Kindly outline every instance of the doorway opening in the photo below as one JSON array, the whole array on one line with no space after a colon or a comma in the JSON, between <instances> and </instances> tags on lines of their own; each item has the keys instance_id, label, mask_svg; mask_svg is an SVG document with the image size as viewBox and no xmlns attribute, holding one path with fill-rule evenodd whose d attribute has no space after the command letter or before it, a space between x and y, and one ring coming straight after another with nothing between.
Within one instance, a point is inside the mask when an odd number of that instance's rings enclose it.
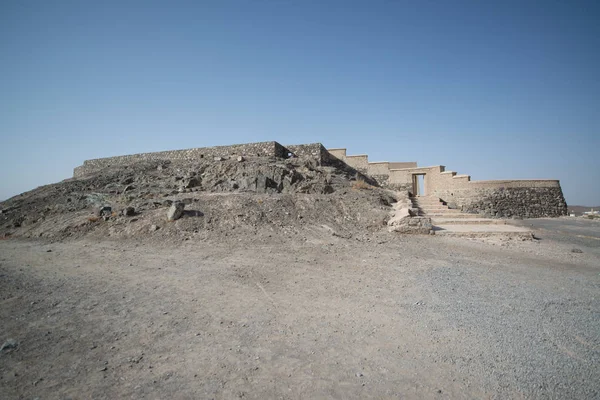
<instances>
[{"instance_id":1,"label":"doorway opening","mask_svg":"<svg viewBox=\"0 0 600 400\"><path fill-rule=\"evenodd\" d=\"M413 196L424 196L426 195L425 190L425 174L413 174L412 181L413 179Z\"/></svg>"}]
</instances>

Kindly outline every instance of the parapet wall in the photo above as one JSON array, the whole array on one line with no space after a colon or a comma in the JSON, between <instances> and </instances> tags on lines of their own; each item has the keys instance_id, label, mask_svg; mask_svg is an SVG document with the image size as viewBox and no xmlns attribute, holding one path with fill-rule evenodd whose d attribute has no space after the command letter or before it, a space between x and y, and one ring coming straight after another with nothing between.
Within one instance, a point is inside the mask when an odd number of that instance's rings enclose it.
<instances>
[{"instance_id":1,"label":"parapet wall","mask_svg":"<svg viewBox=\"0 0 600 400\"><path fill-rule=\"evenodd\" d=\"M274 141L234 145L209 147L135 154L87 160L81 166L74 168L74 177L80 177L97 172L102 169L113 166L123 166L142 161L153 161L164 160L179 161L177 160L189 161L206 158L235 156L239 155L246 156L273 157L287 158L290 152L300 157L314 157L319 163L327 161L329 156L325 149L320 143L316 143L304 145L296 145L285 147Z\"/></svg>"},{"instance_id":2,"label":"parapet wall","mask_svg":"<svg viewBox=\"0 0 600 400\"><path fill-rule=\"evenodd\" d=\"M481 214L490 217L501 217L505 218L514 217L532 218L545 217L555 217L567 214L567 207L560 185L536 186L527 187L523 186L491 186L486 187L474 185L474 187L448 190L435 190L435 195L444 201L451 207L459 208L465 212Z\"/></svg>"},{"instance_id":3,"label":"parapet wall","mask_svg":"<svg viewBox=\"0 0 600 400\"><path fill-rule=\"evenodd\" d=\"M290 156L307 157L313 159L320 165L345 165L338 163L343 162L360 179L365 179L386 188L414 193L414 181L416 175L424 175L424 194L438 197L452 206L467 212L486 214L490 216L505 217L519 216L524 217L538 217L566 215L567 206L558 180L511 180L471 181L469 175L460 175L452 171L446 171L444 166L418 167L416 162L369 162L367 155L346 155L346 149L326 149L319 143L283 146L275 141L236 145L209 147L138 154L87 160L80 166L74 169L74 177L80 177L97 172L110 166L125 166L139 161L178 160L191 161L205 158L234 156L239 155L251 157L273 157L286 158Z\"/></svg>"},{"instance_id":4,"label":"parapet wall","mask_svg":"<svg viewBox=\"0 0 600 400\"><path fill-rule=\"evenodd\" d=\"M494 217L550 217L566 215L567 206L558 180L497 180L471 181L470 175L460 175L452 171L446 171L444 166L418 167L416 162L369 162L367 155L348 156L345 149L329 149L329 153L360 171L374 178L381 186L396 190L405 191L415 194L416 190L414 180L417 175L424 175L424 194L437 197L448 203L452 208L459 208L466 212L483 214Z\"/></svg>"},{"instance_id":5,"label":"parapet wall","mask_svg":"<svg viewBox=\"0 0 600 400\"><path fill-rule=\"evenodd\" d=\"M390 179L392 169L401 167L404 168L417 166L417 162L389 162L385 161L381 162L369 162L368 155L364 154L358 155L347 155L347 149L343 148L338 148L334 149L327 149L327 152L332 156L360 172L373 178L380 186L400 190L404 189L409 190L403 181L400 185L394 185Z\"/></svg>"},{"instance_id":6,"label":"parapet wall","mask_svg":"<svg viewBox=\"0 0 600 400\"><path fill-rule=\"evenodd\" d=\"M337 159L331 155L325 148L321 143L311 143L313 144L291 145L286 145L285 148L291 153L298 157L305 157L313 159L317 161L321 165L328 165Z\"/></svg>"},{"instance_id":7,"label":"parapet wall","mask_svg":"<svg viewBox=\"0 0 600 400\"><path fill-rule=\"evenodd\" d=\"M409 168L391 171L390 181L399 186L403 183L412 188L412 180L414 175L424 175L424 193L441 199L451 207L461 209L465 212L481 214L492 217L553 217L567 214L567 206L558 180L495 180L471 181L470 175L460 175L452 171L446 171L444 166L435 166L431 167Z\"/></svg>"}]
</instances>

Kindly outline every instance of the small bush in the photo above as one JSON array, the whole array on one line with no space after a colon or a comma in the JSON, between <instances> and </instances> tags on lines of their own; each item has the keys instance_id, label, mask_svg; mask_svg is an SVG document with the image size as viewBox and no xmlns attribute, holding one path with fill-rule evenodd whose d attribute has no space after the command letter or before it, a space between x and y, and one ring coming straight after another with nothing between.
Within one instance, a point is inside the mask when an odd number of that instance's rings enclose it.
<instances>
[{"instance_id":1,"label":"small bush","mask_svg":"<svg viewBox=\"0 0 600 400\"><path fill-rule=\"evenodd\" d=\"M92 216L93 217L88 217L88 221L94 223L99 221L100 219L100 217Z\"/></svg>"},{"instance_id":2,"label":"small bush","mask_svg":"<svg viewBox=\"0 0 600 400\"><path fill-rule=\"evenodd\" d=\"M352 188L358 190L372 190L373 188L374 187L363 180L362 179L358 179L352 183Z\"/></svg>"}]
</instances>

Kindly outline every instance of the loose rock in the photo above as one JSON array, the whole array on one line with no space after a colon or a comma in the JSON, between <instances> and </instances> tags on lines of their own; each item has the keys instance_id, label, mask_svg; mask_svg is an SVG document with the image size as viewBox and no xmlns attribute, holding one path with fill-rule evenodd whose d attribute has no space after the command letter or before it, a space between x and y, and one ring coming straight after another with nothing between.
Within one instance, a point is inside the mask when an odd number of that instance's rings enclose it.
<instances>
[{"instance_id":1,"label":"loose rock","mask_svg":"<svg viewBox=\"0 0 600 400\"><path fill-rule=\"evenodd\" d=\"M134 207L129 206L124 209L123 208L122 214L125 216L131 216L135 215L135 211Z\"/></svg>"},{"instance_id":2,"label":"loose rock","mask_svg":"<svg viewBox=\"0 0 600 400\"><path fill-rule=\"evenodd\" d=\"M18 347L18 342L14 339L8 339L8 340L4 342L0 348L0 351L8 350L10 349L14 349Z\"/></svg>"},{"instance_id":3,"label":"loose rock","mask_svg":"<svg viewBox=\"0 0 600 400\"><path fill-rule=\"evenodd\" d=\"M109 206L103 206L96 209L96 216L100 217L109 216L112 214L112 208Z\"/></svg>"},{"instance_id":4,"label":"loose rock","mask_svg":"<svg viewBox=\"0 0 600 400\"><path fill-rule=\"evenodd\" d=\"M173 221L179 219L183 216L185 205L183 202L176 202L172 204L167 213L167 217L169 221Z\"/></svg>"}]
</instances>

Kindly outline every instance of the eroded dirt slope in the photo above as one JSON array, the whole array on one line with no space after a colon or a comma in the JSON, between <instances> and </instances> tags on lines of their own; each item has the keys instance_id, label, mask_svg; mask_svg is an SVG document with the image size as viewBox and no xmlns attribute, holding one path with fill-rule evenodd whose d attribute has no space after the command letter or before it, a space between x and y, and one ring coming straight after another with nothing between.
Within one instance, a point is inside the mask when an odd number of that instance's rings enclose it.
<instances>
[{"instance_id":1,"label":"eroded dirt slope","mask_svg":"<svg viewBox=\"0 0 600 400\"><path fill-rule=\"evenodd\" d=\"M192 162L139 162L126 167L108 168L93 175L79 179L69 179L59 183L41 187L0 203L0 235L20 237L41 237L53 239L76 238L90 235L99 237L140 235L165 240L222 235L277 234L309 237L314 230L327 230L336 235L360 237L384 227L395 193L372 186L375 182L342 164L335 166L319 166L310 159L279 159L251 158L240 161L234 158L225 160L200 160ZM174 200L186 203L186 211L182 219L171 223L167 222L166 211ZM110 207L110 211L99 216L98 211L102 207ZM128 207L132 209L127 213L122 212Z\"/></svg>"}]
</instances>

